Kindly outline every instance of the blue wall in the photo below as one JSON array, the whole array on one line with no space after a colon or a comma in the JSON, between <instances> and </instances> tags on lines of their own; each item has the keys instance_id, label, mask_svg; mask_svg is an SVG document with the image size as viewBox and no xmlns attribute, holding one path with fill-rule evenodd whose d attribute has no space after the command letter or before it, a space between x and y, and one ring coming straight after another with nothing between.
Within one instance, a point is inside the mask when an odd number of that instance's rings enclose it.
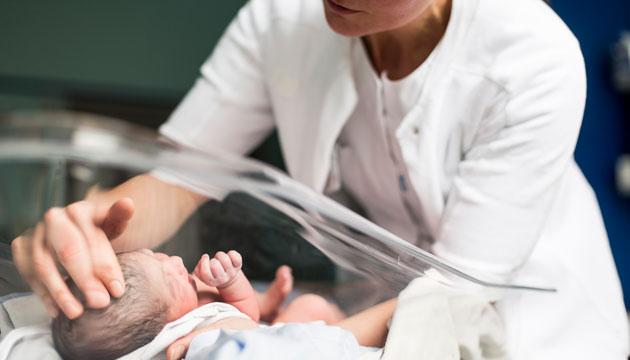
<instances>
[{"instance_id":1,"label":"blue wall","mask_svg":"<svg viewBox=\"0 0 630 360\"><path fill-rule=\"evenodd\" d=\"M626 307L630 309L630 198L623 198L617 192L615 185L615 162L622 153L630 153L630 116L629 95L623 96L615 91L610 80L610 54L612 45L617 41L622 30L630 30L630 0L608 0L604 2L580 0L552 0L552 6L572 30L580 41L586 62L588 82L588 93L585 116L575 158L595 190L601 206L613 251L624 289Z\"/></svg>"}]
</instances>

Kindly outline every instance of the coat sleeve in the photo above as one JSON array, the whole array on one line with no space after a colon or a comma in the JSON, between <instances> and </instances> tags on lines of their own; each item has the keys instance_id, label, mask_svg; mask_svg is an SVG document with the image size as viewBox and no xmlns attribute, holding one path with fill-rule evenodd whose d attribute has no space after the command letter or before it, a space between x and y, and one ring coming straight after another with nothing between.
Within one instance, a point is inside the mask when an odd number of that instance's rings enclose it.
<instances>
[{"instance_id":1,"label":"coat sleeve","mask_svg":"<svg viewBox=\"0 0 630 360\"><path fill-rule=\"evenodd\" d=\"M537 244L567 168L573 160L573 155L582 119L586 94L585 65L576 39L572 37L561 46L543 46L539 44L526 44L500 56L498 60L505 68L497 71L498 82L503 88L504 97L482 121L471 146L465 153L457 169L438 230L436 243L433 249L437 255L467 270L480 274L492 281L505 282L524 264Z\"/></svg>"},{"instance_id":2,"label":"coat sleeve","mask_svg":"<svg viewBox=\"0 0 630 360\"><path fill-rule=\"evenodd\" d=\"M248 152L256 146L270 133L274 126L269 97L262 70L263 54L261 42L268 28L269 19L267 1L253 0L243 7L227 29L210 57L201 67L201 74L192 88L167 121L160 129L161 134L182 145L208 152L227 152L240 155Z\"/></svg>"}]
</instances>

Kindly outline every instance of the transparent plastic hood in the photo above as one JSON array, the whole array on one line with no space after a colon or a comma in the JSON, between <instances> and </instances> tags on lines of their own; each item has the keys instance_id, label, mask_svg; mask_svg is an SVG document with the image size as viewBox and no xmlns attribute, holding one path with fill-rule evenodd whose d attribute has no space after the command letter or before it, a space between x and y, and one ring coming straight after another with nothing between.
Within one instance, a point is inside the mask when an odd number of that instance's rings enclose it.
<instances>
[{"instance_id":1,"label":"transparent plastic hood","mask_svg":"<svg viewBox=\"0 0 630 360\"><path fill-rule=\"evenodd\" d=\"M234 214L228 222L244 222L235 226L237 230L254 229L253 242L264 242L282 236L293 242L310 244L336 265L361 278L368 278L396 293L416 277L437 274L452 286L467 285L499 288L550 291L546 288L486 282L482 276L466 273L396 236L330 199L293 180L285 174L259 162L223 154L207 154L175 147L159 140L155 133L108 119L85 115L49 114L18 114L0 120L0 179L4 196L0 210L1 241L6 243L37 221L48 207L65 205L81 199L94 187L111 188L138 174L149 173L161 179L198 192L220 204L231 203L206 216ZM222 231L215 227L205 231L196 231L192 236L178 235L188 238L213 236ZM199 244L184 248L189 252L206 252ZM319 255L307 255L297 262L306 265ZM242 235L227 235L237 243ZM310 272L322 272L315 265ZM331 277L339 281L338 271ZM260 251L253 254L254 258L260 256Z\"/></svg>"}]
</instances>

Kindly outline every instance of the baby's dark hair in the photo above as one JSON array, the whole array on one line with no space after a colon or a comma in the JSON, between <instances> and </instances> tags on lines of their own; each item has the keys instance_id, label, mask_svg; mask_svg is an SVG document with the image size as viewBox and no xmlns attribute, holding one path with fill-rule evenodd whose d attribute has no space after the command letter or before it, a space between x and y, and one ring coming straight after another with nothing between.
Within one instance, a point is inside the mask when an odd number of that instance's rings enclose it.
<instances>
[{"instance_id":1,"label":"baby's dark hair","mask_svg":"<svg viewBox=\"0 0 630 360\"><path fill-rule=\"evenodd\" d=\"M86 307L83 315L76 319L71 320L61 313L52 323L52 334L54 346L62 358L67 360L80 359L100 360L115 359L127 354L153 340L166 324L166 304L151 287L151 281L139 263L132 258L132 252L118 255L126 286L124 295L117 299L113 298L109 306L103 309L90 309ZM73 282L69 282L70 291L85 305L85 298Z\"/></svg>"}]
</instances>

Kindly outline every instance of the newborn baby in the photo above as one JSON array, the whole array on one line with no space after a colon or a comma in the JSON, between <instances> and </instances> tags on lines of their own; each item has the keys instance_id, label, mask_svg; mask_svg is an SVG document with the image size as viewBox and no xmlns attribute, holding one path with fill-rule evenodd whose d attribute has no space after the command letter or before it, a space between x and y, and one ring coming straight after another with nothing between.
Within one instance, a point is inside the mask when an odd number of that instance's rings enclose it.
<instances>
[{"instance_id":1,"label":"newborn baby","mask_svg":"<svg viewBox=\"0 0 630 360\"><path fill-rule=\"evenodd\" d=\"M61 314L54 320L52 326L54 345L63 359L116 359L152 341L165 325L201 305L214 301L221 301L232 305L255 321L260 319L260 310L256 292L241 270L242 258L236 251L218 252L211 260L206 253L200 259L192 275L188 273L181 259L145 249L137 251L119 254L118 258L126 283L126 292L121 298L115 299L106 309L87 309L81 317L71 320ZM331 323L341 319L341 312L321 298L311 294L296 298L276 320L285 322L322 320ZM281 267L278 272L277 280L272 286L275 291L281 292L277 297L278 305L291 289L292 279L288 267ZM83 302L82 294L72 282L69 288Z\"/></svg>"}]
</instances>

